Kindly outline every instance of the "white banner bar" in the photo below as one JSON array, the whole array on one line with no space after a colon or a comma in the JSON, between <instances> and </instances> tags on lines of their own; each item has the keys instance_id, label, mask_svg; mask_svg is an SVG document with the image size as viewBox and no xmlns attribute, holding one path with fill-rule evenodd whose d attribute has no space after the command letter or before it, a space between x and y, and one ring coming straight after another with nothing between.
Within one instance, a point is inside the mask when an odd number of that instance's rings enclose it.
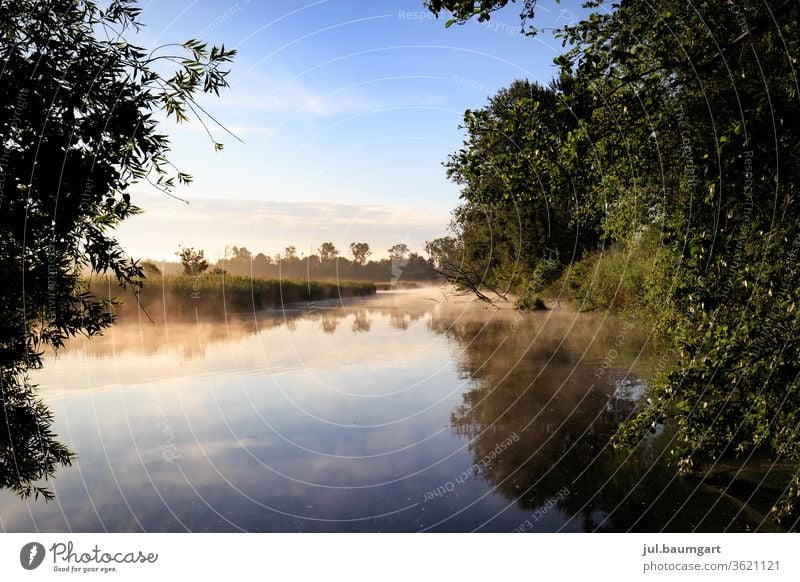
<instances>
[{"instance_id":1,"label":"white banner bar","mask_svg":"<svg viewBox=\"0 0 800 582\"><path fill-rule=\"evenodd\" d=\"M580 575L592 580L799 580L800 537L788 534L468 534L9 534L0 535L0 571L3 580L227 580L341 580L349 582L367 581L452 580L575 580Z\"/></svg>"}]
</instances>

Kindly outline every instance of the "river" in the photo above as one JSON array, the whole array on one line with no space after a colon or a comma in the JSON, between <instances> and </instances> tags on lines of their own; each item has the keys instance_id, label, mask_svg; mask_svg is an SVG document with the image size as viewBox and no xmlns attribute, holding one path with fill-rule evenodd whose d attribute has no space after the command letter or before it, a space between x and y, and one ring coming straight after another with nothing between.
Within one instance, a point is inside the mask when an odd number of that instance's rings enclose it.
<instances>
[{"instance_id":1,"label":"river","mask_svg":"<svg viewBox=\"0 0 800 582\"><path fill-rule=\"evenodd\" d=\"M441 288L380 293L375 297L233 316L221 321L123 321L100 338L74 340L32 377L55 418L54 431L78 456L48 483L55 496L51 502L17 497L8 490L0 491L0 528L4 531L92 532L181 531L496 531L500 532L609 531L742 531L772 527L759 510L704 481L678 478L664 458L672 435L660 429L632 453L613 449L607 444L618 423L631 415L661 357L647 331L613 318L561 309L523 314L445 293Z\"/></svg>"}]
</instances>

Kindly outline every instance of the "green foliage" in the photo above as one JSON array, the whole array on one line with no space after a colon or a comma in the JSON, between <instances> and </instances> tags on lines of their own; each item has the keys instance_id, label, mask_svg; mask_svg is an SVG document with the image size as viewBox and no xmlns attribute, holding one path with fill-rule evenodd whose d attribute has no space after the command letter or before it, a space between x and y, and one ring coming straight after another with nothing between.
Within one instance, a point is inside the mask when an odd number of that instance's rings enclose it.
<instances>
[{"instance_id":1,"label":"green foliage","mask_svg":"<svg viewBox=\"0 0 800 582\"><path fill-rule=\"evenodd\" d=\"M800 340L796 332L800 293L800 210L798 165L792 162L800 139L800 113L795 70L800 54L800 4L788 1L689 4L675 0L657 3L634 0L621 3L588 2L589 16L557 31L567 51L555 60L562 70L553 99L509 100L519 83L499 93L485 109L464 115L470 140L448 163L453 178L464 185L463 198L486 216L507 211L509 199L531 207L542 194L565 218L557 230L575 233L576 249L563 277L564 289L599 308L616 310L644 306L676 348L667 370L652 384L645 407L619 431L616 443L632 447L659 424L671 418L678 430L671 452L683 473L707 467L724 456L766 450L775 456L800 464L800 392ZM471 252L470 246L518 236L509 219L494 232L475 235L476 214L460 210L455 221L463 227L466 261L477 260L492 276L508 278L507 267L490 262L492 249ZM428 2L433 12L449 11L458 22L489 18L492 12L510 3L506 0ZM775 513L785 519L797 513L797 477ZM528 271L538 255L520 247L518 262ZM656 233L656 251L650 257L642 233ZM534 1L522 3L522 26L533 16ZM526 231L542 240L535 221L525 220ZM547 178L541 185L529 168L537 168ZM540 127L556 128L545 137ZM571 112L574 123L561 116Z\"/></svg>"},{"instance_id":2,"label":"green foliage","mask_svg":"<svg viewBox=\"0 0 800 582\"><path fill-rule=\"evenodd\" d=\"M446 162L449 177L463 186L462 197L465 201L454 213L452 228L459 240L461 255L458 266L451 275L453 279L470 279L474 287L484 286L509 291L524 289L529 275L541 267L541 261L558 261L561 256L579 257L588 249L594 248L600 238L600 213L587 194L596 180L592 175L581 174L582 150L578 146L570 155L565 155L566 143L563 137L580 129L575 114L563 106L563 94L574 82L566 73L548 88L526 81L517 80L493 97L485 108L466 112L464 118L468 137L461 149Z\"/></svg>"},{"instance_id":3,"label":"green foliage","mask_svg":"<svg viewBox=\"0 0 800 582\"><path fill-rule=\"evenodd\" d=\"M181 45L165 45L153 53L127 41L141 27L133 1L114 0L102 6L86 0L64 2L21 0L1 3L0 14L0 273L0 377L5 415L13 415L20 435L4 443L3 461L17 467L17 483L5 473L0 483L21 492L31 491L31 479L52 475L55 465L68 460L65 451L50 437L50 417L25 381L25 371L41 366L44 347L60 348L66 339L77 334L94 336L113 323L112 303L91 293L80 272L104 273L135 292L141 287L143 266L130 259L112 235L117 224L139 212L128 192L131 185L145 180L166 193L178 183L188 183L192 177L170 165L168 137L159 132L155 115L159 110L178 121L206 114L193 98L197 92L215 92L227 85L224 67L236 52L191 40ZM39 441L24 440L23 435L36 431ZM41 447L31 452L26 445Z\"/></svg>"},{"instance_id":4,"label":"green foliage","mask_svg":"<svg viewBox=\"0 0 800 582\"><path fill-rule=\"evenodd\" d=\"M53 493L41 483L54 476L56 469L59 465L70 465L74 455L67 447L58 441L51 428L53 417L51 411L35 394L35 386L30 384L24 370L17 368L3 367L0 377L0 401L3 411L3 428L0 432L0 488L7 488L24 498L33 497L48 500L53 499Z\"/></svg>"},{"instance_id":5,"label":"green foliage","mask_svg":"<svg viewBox=\"0 0 800 582\"><path fill-rule=\"evenodd\" d=\"M188 275L168 276L153 282L146 282L137 297L127 290L117 287L111 290L113 298L122 305L123 314L139 305L147 312L157 317L159 313L168 313L175 317L192 316L224 317L233 313L243 313L281 307L294 303L365 296L376 293L375 283L360 281L341 281L273 279L266 279L218 273L205 273L197 276ZM94 290L97 295L109 294L107 282L97 281Z\"/></svg>"},{"instance_id":6,"label":"green foliage","mask_svg":"<svg viewBox=\"0 0 800 582\"><path fill-rule=\"evenodd\" d=\"M462 24L474 17L482 22L490 19L493 12L505 6L515 0L427 0L425 4L437 17L444 9L451 14L452 18L447 20L445 24L447 28L457 23ZM523 16L527 19L533 18L535 12L536 0L524 0Z\"/></svg>"},{"instance_id":7,"label":"green foliage","mask_svg":"<svg viewBox=\"0 0 800 582\"><path fill-rule=\"evenodd\" d=\"M435 268L441 270L458 261L458 240L454 237L450 236L446 236L427 241L425 245L425 250L429 257Z\"/></svg>"},{"instance_id":8,"label":"green foliage","mask_svg":"<svg viewBox=\"0 0 800 582\"><path fill-rule=\"evenodd\" d=\"M641 316L645 311L654 312L663 307L664 294L662 288L664 282L659 275L669 255L661 246L658 230L649 229L640 233L625 245L619 243L606 250L599 250L588 254L566 268L559 279L551 287L550 292L575 301L583 309L592 310L596 309Z\"/></svg>"},{"instance_id":9,"label":"green foliage","mask_svg":"<svg viewBox=\"0 0 800 582\"><path fill-rule=\"evenodd\" d=\"M179 258L182 266L186 275L199 275L208 269L209 265L208 261L204 257L204 252L202 249L195 251L193 247L183 247L176 254Z\"/></svg>"}]
</instances>

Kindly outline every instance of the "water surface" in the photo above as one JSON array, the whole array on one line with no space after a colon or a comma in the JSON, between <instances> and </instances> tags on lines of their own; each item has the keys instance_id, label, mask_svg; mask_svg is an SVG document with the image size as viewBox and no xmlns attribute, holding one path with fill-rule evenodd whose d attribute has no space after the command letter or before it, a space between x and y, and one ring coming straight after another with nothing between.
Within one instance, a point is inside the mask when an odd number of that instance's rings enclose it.
<instances>
[{"instance_id":1,"label":"water surface","mask_svg":"<svg viewBox=\"0 0 800 582\"><path fill-rule=\"evenodd\" d=\"M617 424L631 414L659 357L646 331L610 318L563 309L524 315L444 294L435 288L414 291L379 293L378 297L232 316L222 321L126 321L96 340L75 340L33 377L55 417L55 431L78 455L49 485L56 498L47 504L0 491L0 529L7 531L708 531L770 529L757 503L700 480L678 479L662 457L671 435L661 430L632 453L611 450L607 443Z\"/></svg>"}]
</instances>

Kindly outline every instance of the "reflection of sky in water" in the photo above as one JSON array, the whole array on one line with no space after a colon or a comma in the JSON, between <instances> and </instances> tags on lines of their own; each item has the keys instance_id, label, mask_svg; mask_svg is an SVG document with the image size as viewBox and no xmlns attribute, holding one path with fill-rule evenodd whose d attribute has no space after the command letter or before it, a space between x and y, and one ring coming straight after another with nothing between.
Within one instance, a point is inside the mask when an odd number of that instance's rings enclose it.
<instances>
[{"instance_id":1,"label":"reflection of sky in water","mask_svg":"<svg viewBox=\"0 0 800 582\"><path fill-rule=\"evenodd\" d=\"M532 515L557 488L570 485L572 495L549 508L531 531L574 531L631 519L607 514L620 499L594 495L593 489L619 468L600 454L613 419L630 409L630 396L639 396L644 384L627 369L642 366L636 341L600 381L594 375L614 339L614 324L601 318L565 313L529 314L511 328L515 315L456 302L438 308L427 296L413 295L401 306L387 295L346 306L203 324L181 323L154 326L123 323L99 340L74 342L34 377L56 418L55 430L79 455L72 467L60 469L52 485L57 499L49 504L22 500L0 491L0 525L7 530L88 531L322 531L513 530ZM465 479L458 477L512 433L519 434L519 441Z\"/></svg>"}]
</instances>

